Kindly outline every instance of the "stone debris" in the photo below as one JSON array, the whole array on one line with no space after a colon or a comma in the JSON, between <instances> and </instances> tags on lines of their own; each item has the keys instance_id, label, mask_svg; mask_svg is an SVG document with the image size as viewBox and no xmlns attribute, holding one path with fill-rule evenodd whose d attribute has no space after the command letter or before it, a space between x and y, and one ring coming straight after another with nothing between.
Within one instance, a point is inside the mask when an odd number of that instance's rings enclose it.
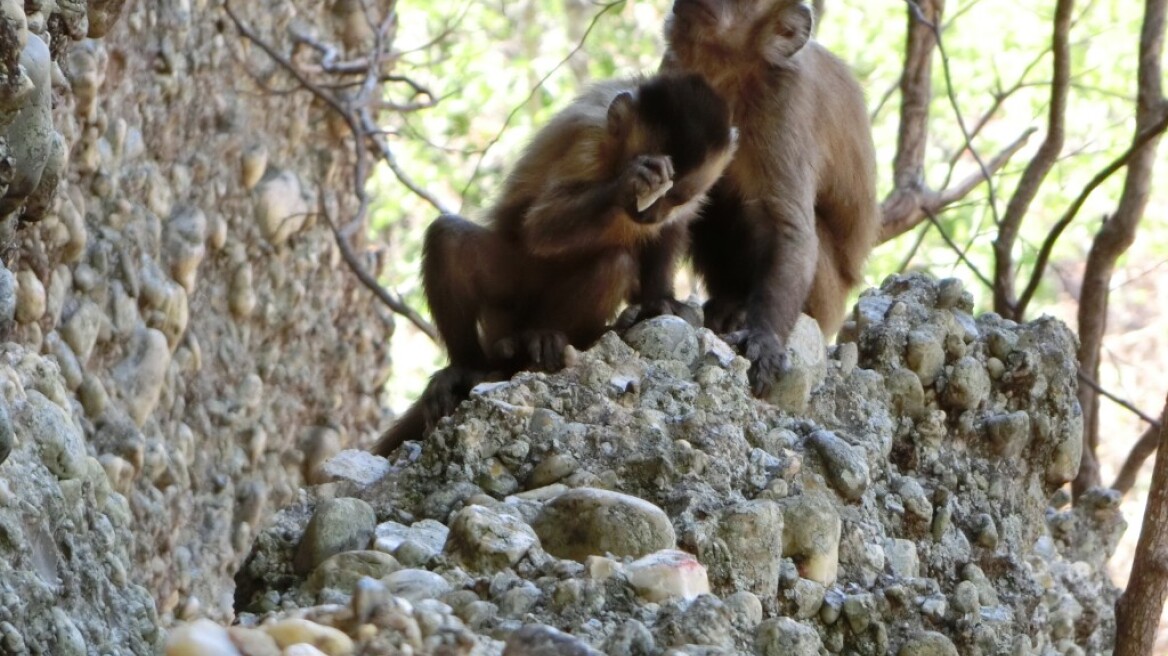
<instances>
[{"instance_id":1,"label":"stone debris","mask_svg":"<svg viewBox=\"0 0 1168 656\"><path fill-rule=\"evenodd\" d=\"M841 344L827 351L801 415L749 397L743 362L709 333L674 318L654 318L620 337L611 333L560 375L520 374L513 381L481 387L421 445L405 444L377 480L338 480L310 489L262 532L238 580L237 610L244 626L296 616L332 626L352 638L355 654L378 654L441 635L457 654L610 654L1040 654L1105 652L1113 641L1115 595L1101 564L1123 525L1114 499L1100 492L1061 512L1050 508L1081 449L1080 421L1074 393L1074 337L1050 318L1020 325L989 315L973 320L969 296L955 282L899 276L863 294ZM365 541L326 561L328 573L301 577L293 564L318 517L341 500L340 492L369 505L376 518L362 512ZM369 552L407 566L380 577ZM363 629L388 612L396 618L393 630ZM349 469L364 456L341 453L335 469ZM333 570L348 562L352 577Z\"/></svg>"}]
</instances>

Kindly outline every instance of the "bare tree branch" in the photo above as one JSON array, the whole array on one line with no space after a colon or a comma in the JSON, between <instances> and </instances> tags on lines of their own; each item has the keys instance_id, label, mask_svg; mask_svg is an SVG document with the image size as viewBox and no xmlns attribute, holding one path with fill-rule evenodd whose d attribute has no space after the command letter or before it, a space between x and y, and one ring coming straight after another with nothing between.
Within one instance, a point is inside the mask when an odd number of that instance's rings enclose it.
<instances>
[{"instance_id":1,"label":"bare tree branch","mask_svg":"<svg viewBox=\"0 0 1168 656\"><path fill-rule=\"evenodd\" d=\"M438 200L412 181L398 165L382 131L372 118L369 108L380 103L380 85L388 78L382 69L386 64L387 51L395 23L394 3L390 3L381 22L375 26L367 7L366 18L373 29L374 41L371 52L361 59L368 65L362 70L346 64L335 69L336 48L304 35L294 35L294 39L322 53L322 62L318 69L332 75L361 75L360 82L345 86L356 89L355 95L344 97L329 92L243 23L227 1L223 8L240 34L263 51L267 56L296 80L300 87L322 102L343 120L353 137L354 160L351 181L352 192L357 201L357 208L346 226L339 226L322 193L320 211L328 222L343 258L358 280L392 311L405 317L433 340L438 341L438 331L398 296L385 290L366 269L352 249L349 238L353 233L365 230L370 201L365 188L370 172L368 157L369 143L374 144L381 158L407 188L442 212L447 211ZM425 88L405 78L400 78L417 91Z\"/></svg>"},{"instance_id":2,"label":"bare tree branch","mask_svg":"<svg viewBox=\"0 0 1168 656\"><path fill-rule=\"evenodd\" d=\"M1159 120L1139 134L1126 152L1105 167L1091 179L1048 233L1040 249L1029 281L1017 303L1018 316L1023 316L1041 281L1057 241L1074 219L1093 191L1120 169L1124 167L1150 140L1163 134L1168 127L1168 104L1161 107L1161 116Z\"/></svg>"},{"instance_id":3,"label":"bare tree branch","mask_svg":"<svg viewBox=\"0 0 1168 656\"><path fill-rule=\"evenodd\" d=\"M1071 72L1069 37L1074 5L1074 0L1058 0L1055 12L1052 41L1053 69L1047 127L1047 133L1035 156L1028 164L1007 206L1005 214L998 227L998 235L994 242L995 263L994 280L994 308L999 314L1016 320L1020 319L1015 292L1015 266L1013 251L1023 220L1046 177L1056 162L1065 142L1065 124Z\"/></svg>"},{"instance_id":4,"label":"bare tree branch","mask_svg":"<svg viewBox=\"0 0 1168 656\"><path fill-rule=\"evenodd\" d=\"M880 242L888 241L914 228L931 213L935 215L946 206L963 198L984 181L989 187L990 210L997 214L992 177L1025 143L1031 132L1026 133L986 163L972 146L972 139L987 119L983 117L974 131L968 130L957 102L948 62L941 40L939 25L943 8L943 0L906 0L909 20L904 69L900 82L902 100L897 149L893 167L894 189L882 202L882 225ZM929 189L924 180L923 168L927 141L928 107L932 97L931 74L931 57L934 49L939 50L945 74L948 99L963 133L964 145L960 152L969 152L978 163L979 175L969 177L954 187L936 191Z\"/></svg>"},{"instance_id":5,"label":"bare tree branch","mask_svg":"<svg viewBox=\"0 0 1168 656\"><path fill-rule=\"evenodd\" d=\"M1159 139L1158 135L1150 138L1134 152L1128 162L1124 186L1117 208L1095 236L1088 255L1082 283L1078 312L1080 344L1078 356L1081 370L1094 379L1098 379L1101 345L1106 328L1111 279L1117 260L1134 242L1136 231L1148 202L1152 176ZM1139 45L1138 82L1134 144L1163 117L1165 103L1162 87L1162 64L1167 0L1146 0ZM1098 415L1099 395L1091 386L1080 386L1079 398L1084 420L1084 449L1079 473L1073 484L1073 492L1077 496L1101 483L1096 455L1099 437Z\"/></svg>"},{"instance_id":6,"label":"bare tree branch","mask_svg":"<svg viewBox=\"0 0 1168 656\"><path fill-rule=\"evenodd\" d=\"M543 76L538 80L522 103L515 106L505 119L500 129L481 151L470 176L460 192L460 196L465 199L470 188L477 179L487 154L499 141L514 118L531 100L543 85L552 75L566 64L578 52L583 48L589 36L599 21L601 17L613 8L624 4L626 0L614 0L601 5L599 10L593 17L576 46Z\"/></svg>"},{"instance_id":7,"label":"bare tree branch","mask_svg":"<svg viewBox=\"0 0 1168 656\"><path fill-rule=\"evenodd\" d=\"M1131 490L1135 483L1139 472L1147 458L1156 453L1160 438L1161 426L1160 421L1149 425L1133 447L1123 464L1111 488L1125 494Z\"/></svg>"},{"instance_id":8,"label":"bare tree branch","mask_svg":"<svg viewBox=\"0 0 1168 656\"><path fill-rule=\"evenodd\" d=\"M992 282L969 260L964 252L953 240L947 233L939 221L935 213L925 210L926 215L943 239L953 250L961 262L988 288L992 288Z\"/></svg>"},{"instance_id":9,"label":"bare tree branch","mask_svg":"<svg viewBox=\"0 0 1168 656\"><path fill-rule=\"evenodd\" d=\"M928 213L936 214L945 208L963 199L985 180L984 176L979 170L940 192L929 190L920 190L914 196L915 206L907 205L901 208L895 207L894 203L904 203L903 199L894 199L895 192L883 203L884 220L882 224L880 239L882 243L893 239L914 228L927 218ZM984 166L991 175L1002 169L1017 152L1023 148L1035 130L1029 129L1019 137L1000 151Z\"/></svg>"},{"instance_id":10,"label":"bare tree branch","mask_svg":"<svg viewBox=\"0 0 1168 656\"><path fill-rule=\"evenodd\" d=\"M1168 591L1168 402L1166 402L1159 433L1159 446L1154 468L1152 483L1144 513L1143 522L1127 588L1116 604L1116 637L1114 656L1142 656L1152 653L1160 617Z\"/></svg>"}]
</instances>

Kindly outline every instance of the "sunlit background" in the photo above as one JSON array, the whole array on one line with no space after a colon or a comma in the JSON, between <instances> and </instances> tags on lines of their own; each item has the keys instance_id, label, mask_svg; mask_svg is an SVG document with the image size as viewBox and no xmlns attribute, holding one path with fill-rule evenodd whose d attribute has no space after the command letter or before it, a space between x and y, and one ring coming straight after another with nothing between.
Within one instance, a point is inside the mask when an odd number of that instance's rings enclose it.
<instances>
[{"instance_id":1,"label":"sunlit background","mask_svg":"<svg viewBox=\"0 0 1168 656\"><path fill-rule=\"evenodd\" d=\"M661 26L670 4L666 0L601 4L577 0L514 0L491 2L399 2L400 23L396 44L403 52L399 67L441 99L436 107L405 115L391 129L401 168L448 207L473 217L494 198L502 176L527 138L588 81L655 70L662 51ZM948 3L942 42L950 74L936 61L926 180L935 189L979 170L965 144L955 107L967 127L986 120L973 148L986 160L1031 127L1040 129L994 182L993 196L1001 213L1022 169L1043 139L1050 85L1051 1L968 0ZM1094 174L1129 147L1133 133L1136 53L1143 4L1126 0L1082 2L1072 30L1073 74L1064 153L1029 211L1016 252L1024 287L1038 247L1054 222ZM1162 315L1168 304L1168 234L1164 220L1168 185L1156 184L1137 242L1122 260L1114 279L1100 384L1154 416L1168 391L1168 332ZM891 188L891 162L895 150L906 13L902 1L829 0L816 37L851 65L867 91L884 194ZM967 260L967 265L933 227L921 227L879 247L869 262L866 285L878 285L886 275L909 268L963 279L977 300L979 311L988 311L993 298L975 271L991 276L994 223L989 190L984 185L940 216L940 223ZM438 210L407 191L393 174L382 169L375 181L375 240L386 249L383 282L424 311L418 271L421 233ZM1093 194L1061 241L1027 318L1049 313L1075 326L1079 283L1089 242L1105 214L1115 208L1123 178L1117 174ZM386 391L389 405L400 413L420 392L428 375L445 362L440 348L401 319L392 344L395 371ZM1109 483L1144 426L1131 412L1103 399L1100 455L1103 480ZM1150 477L1151 459L1123 506L1131 526L1112 563L1113 580L1122 587L1126 580ZM1156 180L1168 177L1168 164L1161 146Z\"/></svg>"}]
</instances>

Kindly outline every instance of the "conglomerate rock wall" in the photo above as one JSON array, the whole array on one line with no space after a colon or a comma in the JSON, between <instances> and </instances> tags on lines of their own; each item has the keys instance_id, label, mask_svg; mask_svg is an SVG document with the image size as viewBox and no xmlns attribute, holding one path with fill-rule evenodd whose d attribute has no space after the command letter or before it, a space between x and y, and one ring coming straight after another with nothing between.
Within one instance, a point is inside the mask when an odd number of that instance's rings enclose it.
<instances>
[{"instance_id":1,"label":"conglomerate rock wall","mask_svg":"<svg viewBox=\"0 0 1168 656\"><path fill-rule=\"evenodd\" d=\"M0 569L33 556L42 575L81 564L82 554L70 545L95 529L112 541L109 525L85 519L103 507L68 510L33 500L52 493L27 456L39 452L71 501L91 500L65 483L96 480L94 462L108 475L110 492L94 481L101 504L113 504L121 571L112 571L98 558L86 575L142 585L154 598L162 622L177 614L230 617L232 576L263 517L292 499L305 471L361 434L372 434L384 422L377 395L388 373L387 345L393 322L341 263L331 232L314 214L323 188L342 191L350 179L344 150L307 94L272 90L285 83L268 57L241 40L218 2L203 0L3 0L0 4L0 355L13 372L34 363L42 379L61 381L48 392L23 392L30 384L0 383L0 416L15 423L0 428L16 451L0 468L0 479L17 500L0 512L6 519ZM333 4L239 1L235 9L251 27L284 48L291 26L308 26L334 41L347 15ZM69 444L70 466L53 465L59 446L34 443L47 438ZM26 596L19 581L0 574L0 593ZM33 652L64 654L53 642L26 643ZM4 615L13 607L0 603L0 632L7 634ZM67 432L52 438L29 425Z\"/></svg>"}]
</instances>

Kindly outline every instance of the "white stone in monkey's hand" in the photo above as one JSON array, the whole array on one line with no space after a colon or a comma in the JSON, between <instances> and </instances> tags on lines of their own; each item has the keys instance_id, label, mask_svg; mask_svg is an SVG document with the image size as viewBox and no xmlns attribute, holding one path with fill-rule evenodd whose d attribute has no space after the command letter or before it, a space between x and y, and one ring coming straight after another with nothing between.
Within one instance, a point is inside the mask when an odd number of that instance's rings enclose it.
<instances>
[{"instance_id":1,"label":"white stone in monkey's hand","mask_svg":"<svg viewBox=\"0 0 1168 656\"><path fill-rule=\"evenodd\" d=\"M673 180L667 180L660 186L655 189L648 192L637 197L637 211L642 212L667 193L673 186Z\"/></svg>"}]
</instances>

